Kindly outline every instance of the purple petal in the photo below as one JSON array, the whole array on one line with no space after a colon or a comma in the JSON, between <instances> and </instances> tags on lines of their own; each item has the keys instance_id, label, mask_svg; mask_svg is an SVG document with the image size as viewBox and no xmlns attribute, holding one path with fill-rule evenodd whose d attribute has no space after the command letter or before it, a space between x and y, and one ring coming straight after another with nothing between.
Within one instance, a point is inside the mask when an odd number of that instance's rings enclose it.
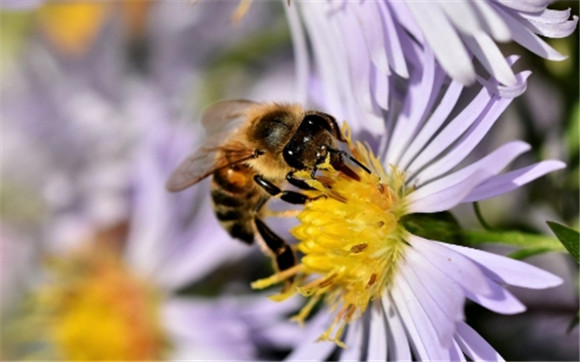
<instances>
[{"instance_id":1,"label":"purple petal","mask_svg":"<svg viewBox=\"0 0 580 362\"><path fill-rule=\"evenodd\" d=\"M491 198L509 192L552 171L564 168L565 166L564 162L553 160L549 160L541 162L493 177L475 188L465 198L462 202L472 202Z\"/></svg>"},{"instance_id":2,"label":"purple petal","mask_svg":"<svg viewBox=\"0 0 580 362\"><path fill-rule=\"evenodd\" d=\"M491 38L490 36L482 32L471 35L473 36L462 36L462 38L469 49L489 73L502 84L509 86L514 86L518 84L514 73L496 44Z\"/></svg>"},{"instance_id":3,"label":"purple petal","mask_svg":"<svg viewBox=\"0 0 580 362\"><path fill-rule=\"evenodd\" d=\"M521 0L517 1L509 0L493 0L502 5L517 11L527 12L532 13L542 12L551 1L552 0Z\"/></svg>"},{"instance_id":4,"label":"purple petal","mask_svg":"<svg viewBox=\"0 0 580 362\"><path fill-rule=\"evenodd\" d=\"M398 269L404 281L402 283L407 285L412 293L416 298L419 305L426 315L434 329L435 333L438 338L439 344L446 349L451 345L455 322L455 315L450 318L446 311L440 306L437 300L433 298L429 290L425 287L425 283L421 279L429 278L423 275L419 276L413 271L413 265L402 262Z\"/></svg>"},{"instance_id":5,"label":"purple petal","mask_svg":"<svg viewBox=\"0 0 580 362\"><path fill-rule=\"evenodd\" d=\"M499 14L492 8L488 2L484 1L476 1L472 3L475 6L481 21L482 21L484 30L487 33L492 35L495 40L502 42L508 42L511 38L511 33L509 29Z\"/></svg>"},{"instance_id":6,"label":"purple petal","mask_svg":"<svg viewBox=\"0 0 580 362\"><path fill-rule=\"evenodd\" d=\"M408 163L424 148L427 143L447 118L455 106L463 89L463 85L456 81L452 81L439 104L428 120L422 126L418 134L413 140L410 146L406 150L400 162L399 166L407 170Z\"/></svg>"},{"instance_id":7,"label":"purple petal","mask_svg":"<svg viewBox=\"0 0 580 362\"><path fill-rule=\"evenodd\" d=\"M358 319L349 325L344 342L348 348L342 350L339 357L339 361L360 361L362 353L361 349L363 344L362 322L361 319Z\"/></svg>"},{"instance_id":8,"label":"purple petal","mask_svg":"<svg viewBox=\"0 0 580 362\"><path fill-rule=\"evenodd\" d=\"M382 299L383 308L385 312L386 319L388 326L387 332L388 334L387 338L388 342L388 360L401 361L411 361L411 355L409 342L407 338L405 328L389 296L385 295Z\"/></svg>"},{"instance_id":9,"label":"purple petal","mask_svg":"<svg viewBox=\"0 0 580 362\"><path fill-rule=\"evenodd\" d=\"M199 218L191 230L191 235L175 236L184 239L194 241L180 247L178 253L173 253L165 259L173 261L170 263L166 263L157 271L156 278L165 286L171 290L176 289L201 278L225 262L239 259L256 250L231 238L218 223L213 213L207 212L205 216ZM206 210L212 210L208 201L204 206ZM158 251L158 255L168 255L168 251ZM167 239L159 238L160 243Z\"/></svg>"},{"instance_id":10,"label":"purple petal","mask_svg":"<svg viewBox=\"0 0 580 362\"><path fill-rule=\"evenodd\" d=\"M386 50L390 67L393 69L394 73L406 79L409 77L409 74L402 47L399 37L399 32L396 27L391 11L388 4L381 2L377 2L383 22L384 28L384 33L387 38L385 41L385 50Z\"/></svg>"},{"instance_id":11,"label":"purple petal","mask_svg":"<svg viewBox=\"0 0 580 362\"><path fill-rule=\"evenodd\" d=\"M527 85L526 80L531 75L531 71L524 71L516 74L516 78L517 82L514 86L507 86L499 84L494 80L486 80L479 76L477 76L479 83L491 92L502 98L514 98L520 96L526 89Z\"/></svg>"},{"instance_id":12,"label":"purple petal","mask_svg":"<svg viewBox=\"0 0 580 362\"><path fill-rule=\"evenodd\" d=\"M461 254L441 246L436 242L413 235L411 235L407 240L415 250L433 265L465 290L480 295L493 295L493 290L492 283L483 272L478 264Z\"/></svg>"},{"instance_id":13,"label":"purple petal","mask_svg":"<svg viewBox=\"0 0 580 362\"><path fill-rule=\"evenodd\" d=\"M317 70L321 78L321 83L323 87L325 104L328 109L332 109L337 116L346 116L348 104L343 104L344 99L341 99L340 89L350 89L350 82L348 78L348 69L345 62L340 62L330 61L333 59L341 59L342 55L338 48L339 44L333 40L336 36L328 21L318 21L322 18L326 18L325 12L326 4L320 3L313 3L297 2L295 5L300 8L312 45Z\"/></svg>"},{"instance_id":14,"label":"purple petal","mask_svg":"<svg viewBox=\"0 0 580 362\"><path fill-rule=\"evenodd\" d=\"M501 99L496 102L494 102L488 111L482 114L472 127L468 130L446 155L431 164L417 175L418 179L417 187L420 187L420 185L440 176L453 168L466 158L479 143L495 123L501 114L511 102L511 100ZM490 172L490 174L496 174L508 164L503 162L494 165L488 158L489 156L453 174L460 180L464 174L472 172L476 169L483 169ZM517 153L524 146L520 144L519 146L514 146L517 150L515 156L522 152ZM502 165L500 169L499 165Z\"/></svg>"},{"instance_id":15,"label":"purple petal","mask_svg":"<svg viewBox=\"0 0 580 362\"><path fill-rule=\"evenodd\" d=\"M553 287L561 284L562 280L560 277L531 265L511 258L471 248L455 245L442 243L441 245L459 252L480 264L489 277L499 283L512 285L526 288L541 289Z\"/></svg>"},{"instance_id":16,"label":"purple petal","mask_svg":"<svg viewBox=\"0 0 580 362\"><path fill-rule=\"evenodd\" d=\"M448 2L440 1L438 4L457 29L466 34L473 34L481 31L481 25L472 6L474 5L470 2Z\"/></svg>"},{"instance_id":17,"label":"purple petal","mask_svg":"<svg viewBox=\"0 0 580 362\"><path fill-rule=\"evenodd\" d=\"M312 361L325 361L336 347L336 345L332 342L325 341L317 342L317 338L325 331L329 324L331 317L326 311L322 311L308 322L307 330L305 331L303 341L294 349L290 355L286 357L285 361L303 361L307 360Z\"/></svg>"},{"instance_id":18,"label":"purple petal","mask_svg":"<svg viewBox=\"0 0 580 362\"><path fill-rule=\"evenodd\" d=\"M549 24L560 24L569 21L571 9L569 8L565 10L560 10L544 9L541 13L537 14L533 14L521 13L520 15L524 18L538 23Z\"/></svg>"},{"instance_id":19,"label":"purple petal","mask_svg":"<svg viewBox=\"0 0 580 362\"><path fill-rule=\"evenodd\" d=\"M388 110L389 106L389 79L383 74L377 70L374 65L371 70L371 81L370 88L371 86L371 91L374 97L374 101L384 110Z\"/></svg>"},{"instance_id":20,"label":"purple petal","mask_svg":"<svg viewBox=\"0 0 580 362\"><path fill-rule=\"evenodd\" d=\"M428 2L415 3L413 2L406 2L417 23L421 29L427 42L432 48L438 61L445 70L452 78L457 80L466 85L473 83L475 80L475 72L470 58L453 26L450 24L440 7L436 4Z\"/></svg>"},{"instance_id":21,"label":"purple petal","mask_svg":"<svg viewBox=\"0 0 580 362\"><path fill-rule=\"evenodd\" d=\"M3 0L0 4L0 9L5 10L31 10L40 6L46 1L44 0Z\"/></svg>"},{"instance_id":22,"label":"purple petal","mask_svg":"<svg viewBox=\"0 0 580 362\"><path fill-rule=\"evenodd\" d=\"M361 25L360 27L362 31L372 62L383 75L390 75L388 56L385 47L387 43L385 37L385 32L383 28L380 10L379 7L379 2L371 1L363 2L353 6L353 9L357 15L357 19Z\"/></svg>"},{"instance_id":23,"label":"purple petal","mask_svg":"<svg viewBox=\"0 0 580 362\"><path fill-rule=\"evenodd\" d=\"M535 33L542 36L550 38L562 38L566 37L570 35L575 31L578 21L578 17L574 15L573 20L564 22L560 24L548 23L533 20L529 19L520 19L521 22L528 28Z\"/></svg>"},{"instance_id":24,"label":"purple petal","mask_svg":"<svg viewBox=\"0 0 580 362\"><path fill-rule=\"evenodd\" d=\"M466 361L465 355L463 353L458 343L454 340L450 348L450 353L449 351L450 357L450 361Z\"/></svg>"},{"instance_id":25,"label":"purple petal","mask_svg":"<svg viewBox=\"0 0 580 362\"><path fill-rule=\"evenodd\" d=\"M420 43L424 43L423 31L419 27L414 16L409 9L405 1L385 1L386 4L389 11L390 15L395 22L401 24L405 31L411 34L411 36L415 39Z\"/></svg>"},{"instance_id":26,"label":"purple petal","mask_svg":"<svg viewBox=\"0 0 580 362\"><path fill-rule=\"evenodd\" d=\"M371 114L373 109L370 97L370 69L371 63L360 24L352 11L341 11L329 17L340 31L344 49L344 54L348 59L350 79L353 86L352 92L358 100L360 105Z\"/></svg>"},{"instance_id":27,"label":"purple petal","mask_svg":"<svg viewBox=\"0 0 580 362\"><path fill-rule=\"evenodd\" d=\"M486 89L482 89L474 99L451 121L444 128L429 144L418 156L412 163L409 168L409 172L412 174L426 165L431 161L437 157L465 132L490 105L491 96Z\"/></svg>"},{"instance_id":28,"label":"purple petal","mask_svg":"<svg viewBox=\"0 0 580 362\"><path fill-rule=\"evenodd\" d=\"M552 60L562 60L567 57L558 52L542 40L515 18L502 9L498 6L494 5L495 9L503 18L511 31L513 40L539 56Z\"/></svg>"},{"instance_id":29,"label":"purple petal","mask_svg":"<svg viewBox=\"0 0 580 362\"><path fill-rule=\"evenodd\" d=\"M489 283L493 290L491 295L485 295L474 294L468 291L466 293L466 297L486 308L497 313L504 314L517 314L525 311L526 307L508 291L504 288L495 283L490 281Z\"/></svg>"},{"instance_id":30,"label":"purple petal","mask_svg":"<svg viewBox=\"0 0 580 362\"><path fill-rule=\"evenodd\" d=\"M306 104L308 92L309 57L304 30L297 12L296 6L285 6L286 14L289 24L294 52L294 57L295 63L297 84L296 88L298 93L296 99L296 101L302 104Z\"/></svg>"},{"instance_id":31,"label":"purple petal","mask_svg":"<svg viewBox=\"0 0 580 362\"><path fill-rule=\"evenodd\" d=\"M462 175L464 179L458 180L455 174L448 175L429 184L408 195L409 204L407 209L409 213L417 212L430 213L448 210L464 201L467 196L478 186L493 175L486 170L479 169L467 175Z\"/></svg>"},{"instance_id":32,"label":"purple petal","mask_svg":"<svg viewBox=\"0 0 580 362\"><path fill-rule=\"evenodd\" d=\"M456 321L464 319L463 308L465 301L465 296L461 287L451 278L438 269L427 259L413 248L409 248L406 252L405 256L417 276L421 276L420 280L431 296L433 300L440 302L440 306L449 319Z\"/></svg>"},{"instance_id":33,"label":"purple petal","mask_svg":"<svg viewBox=\"0 0 580 362\"><path fill-rule=\"evenodd\" d=\"M385 315L382 307L378 306L373 303L370 308L370 325L368 345L367 356L367 361L385 361L387 357L387 327L385 323Z\"/></svg>"},{"instance_id":34,"label":"purple petal","mask_svg":"<svg viewBox=\"0 0 580 362\"><path fill-rule=\"evenodd\" d=\"M457 322L457 334L456 340L463 351L466 354L474 361L504 361L504 359L476 332L464 322Z\"/></svg>"},{"instance_id":35,"label":"purple petal","mask_svg":"<svg viewBox=\"0 0 580 362\"><path fill-rule=\"evenodd\" d=\"M394 129L392 133L391 140L387 154L386 164L396 164L409 140L429 109L433 96L438 93L433 90L440 88L434 85L436 64L431 50L427 47L425 50L424 58L422 62L424 65L422 77L411 77L410 83L401 109Z\"/></svg>"},{"instance_id":36,"label":"purple petal","mask_svg":"<svg viewBox=\"0 0 580 362\"><path fill-rule=\"evenodd\" d=\"M414 352L419 359L424 360L448 360L447 351L441 346L440 339L428 316L431 310L424 310L421 304L418 300L418 296L413 293L413 289L402 276L399 272L393 281L393 285L390 290L390 294L407 332L409 336Z\"/></svg>"}]
</instances>

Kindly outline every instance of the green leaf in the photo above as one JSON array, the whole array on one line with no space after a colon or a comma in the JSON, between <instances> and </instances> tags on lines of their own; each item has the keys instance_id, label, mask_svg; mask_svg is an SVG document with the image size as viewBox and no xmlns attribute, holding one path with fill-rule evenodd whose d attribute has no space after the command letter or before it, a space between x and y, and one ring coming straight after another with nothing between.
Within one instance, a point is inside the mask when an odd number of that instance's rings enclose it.
<instances>
[{"instance_id":1,"label":"green leaf","mask_svg":"<svg viewBox=\"0 0 580 362\"><path fill-rule=\"evenodd\" d=\"M552 251L550 248L530 248L528 249L521 249L509 254L508 256L514 259L519 259L519 260L531 257L532 256Z\"/></svg>"},{"instance_id":2,"label":"green leaf","mask_svg":"<svg viewBox=\"0 0 580 362\"><path fill-rule=\"evenodd\" d=\"M438 213L426 214L420 213L410 214L402 217L401 221L404 227L410 232L415 235L430 239L456 244L463 244L461 229L460 225L451 213L447 212L442 212Z\"/></svg>"},{"instance_id":3,"label":"green leaf","mask_svg":"<svg viewBox=\"0 0 580 362\"><path fill-rule=\"evenodd\" d=\"M569 228L565 226L555 222L548 221L547 223L553 232L569 253L575 258L577 262L580 262L579 253L579 246L580 236L579 232Z\"/></svg>"},{"instance_id":4,"label":"green leaf","mask_svg":"<svg viewBox=\"0 0 580 362\"><path fill-rule=\"evenodd\" d=\"M492 243L509 245L517 247L521 249L511 254L510 257L521 259L541 253L555 251L560 252L566 250L556 238L550 236L528 233L517 231L500 231L478 230L462 230L462 238L466 245L473 246L481 244L487 244Z\"/></svg>"},{"instance_id":5,"label":"green leaf","mask_svg":"<svg viewBox=\"0 0 580 362\"><path fill-rule=\"evenodd\" d=\"M555 251L562 252L566 250L564 246L557 239L552 236L536 234L518 231L474 230L463 230L452 214L448 212L439 212L441 213L425 214L419 213L406 215L401 218L401 222L405 229L411 233L428 239L441 241L449 243L474 247L483 244L488 244L492 243L510 245L519 249L509 256L516 259L523 259L538 254Z\"/></svg>"}]
</instances>

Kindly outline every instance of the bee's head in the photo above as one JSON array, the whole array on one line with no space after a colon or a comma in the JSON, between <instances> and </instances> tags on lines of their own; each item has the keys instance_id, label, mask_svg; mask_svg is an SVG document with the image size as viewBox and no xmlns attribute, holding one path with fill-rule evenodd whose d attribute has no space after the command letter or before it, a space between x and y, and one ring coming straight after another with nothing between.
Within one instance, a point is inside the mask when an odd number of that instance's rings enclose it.
<instances>
[{"instance_id":1,"label":"bee's head","mask_svg":"<svg viewBox=\"0 0 580 362\"><path fill-rule=\"evenodd\" d=\"M306 114L296 132L283 150L283 156L286 163L293 168L301 170L308 169L313 169L318 165L326 160L330 148L335 148L335 137L333 133L333 129L337 128L334 122L334 127L328 123L335 120L331 117L321 113L312 113Z\"/></svg>"}]
</instances>

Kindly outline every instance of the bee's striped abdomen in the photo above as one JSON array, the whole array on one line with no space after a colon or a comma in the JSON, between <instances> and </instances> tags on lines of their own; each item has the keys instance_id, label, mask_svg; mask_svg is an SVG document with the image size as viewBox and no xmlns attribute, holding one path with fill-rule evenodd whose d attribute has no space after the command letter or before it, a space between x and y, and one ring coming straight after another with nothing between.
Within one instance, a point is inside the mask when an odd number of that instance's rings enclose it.
<instances>
[{"instance_id":1,"label":"bee's striped abdomen","mask_svg":"<svg viewBox=\"0 0 580 362\"><path fill-rule=\"evenodd\" d=\"M233 237L250 244L254 241L253 217L254 209L263 193L256 185L253 180L255 173L250 167L240 164L234 166L216 171L213 176L212 182L211 193L215 212L218 219L226 231Z\"/></svg>"}]
</instances>

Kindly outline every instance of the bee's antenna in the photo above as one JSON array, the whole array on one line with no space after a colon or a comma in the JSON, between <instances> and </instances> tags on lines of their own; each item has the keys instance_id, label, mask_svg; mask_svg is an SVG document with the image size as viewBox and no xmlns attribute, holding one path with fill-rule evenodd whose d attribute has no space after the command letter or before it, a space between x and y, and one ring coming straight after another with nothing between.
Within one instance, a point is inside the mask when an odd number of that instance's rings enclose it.
<instances>
[{"instance_id":1,"label":"bee's antenna","mask_svg":"<svg viewBox=\"0 0 580 362\"><path fill-rule=\"evenodd\" d=\"M368 168L355 158L351 155L345 151L336 149L328 148L327 149L329 152L336 153L347 158L356 164L366 172L371 175L371 171Z\"/></svg>"}]
</instances>

